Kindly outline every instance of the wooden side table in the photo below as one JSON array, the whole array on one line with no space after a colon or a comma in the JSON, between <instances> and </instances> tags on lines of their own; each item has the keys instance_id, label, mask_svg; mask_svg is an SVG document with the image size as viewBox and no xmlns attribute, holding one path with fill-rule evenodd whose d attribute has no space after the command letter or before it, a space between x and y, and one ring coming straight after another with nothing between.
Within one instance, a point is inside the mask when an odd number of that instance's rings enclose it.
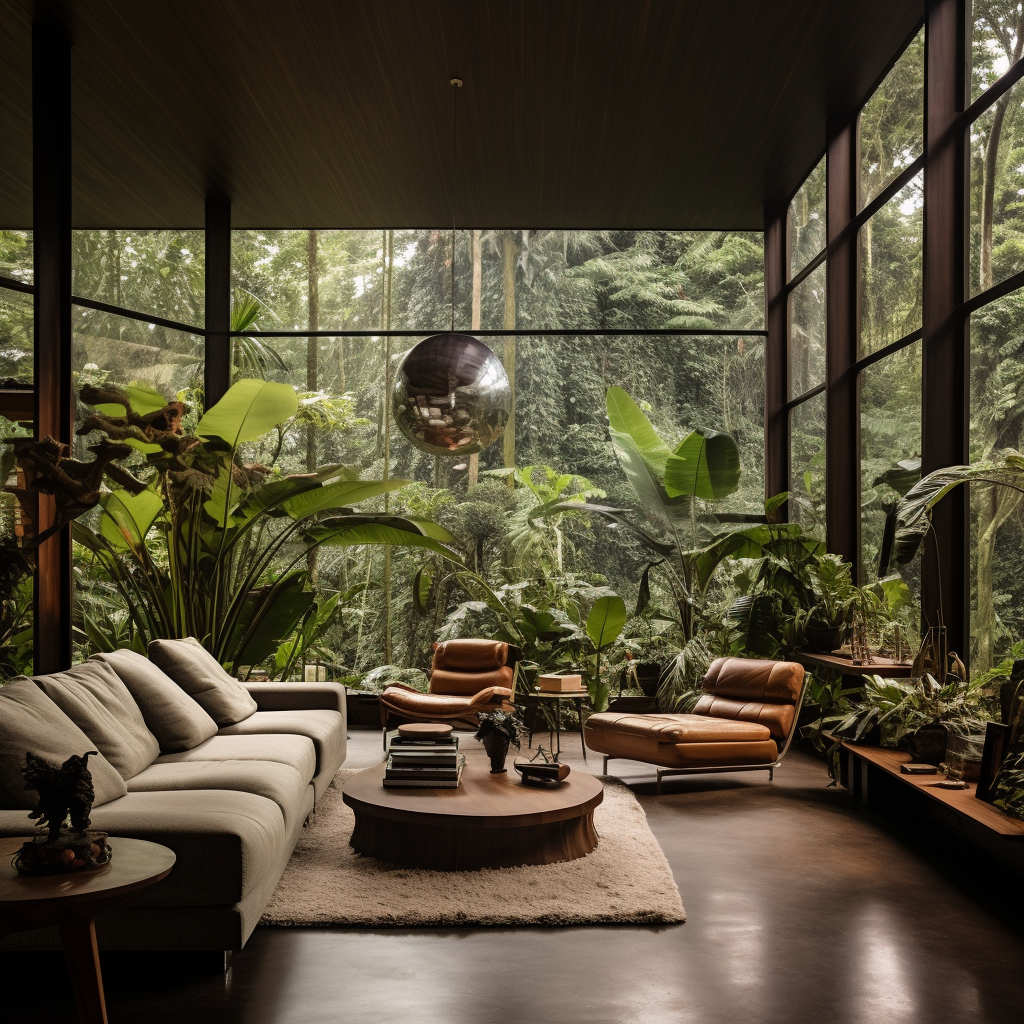
<instances>
[{"instance_id":1,"label":"wooden side table","mask_svg":"<svg viewBox=\"0 0 1024 1024\"><path fill-rule=\"evenodd\" d=\"M0 840L0 937L10 933L54 926L59 928L82 1024L107 1024L107 1019L95 929L95 915L130 902L138 891L166 878L173 866L176 856L170 849L152 842L127 838L111 838L112 861L104 867L79 873L32 876L19 875L10 861L28 837Z\"/></svg>"}]
</instances>

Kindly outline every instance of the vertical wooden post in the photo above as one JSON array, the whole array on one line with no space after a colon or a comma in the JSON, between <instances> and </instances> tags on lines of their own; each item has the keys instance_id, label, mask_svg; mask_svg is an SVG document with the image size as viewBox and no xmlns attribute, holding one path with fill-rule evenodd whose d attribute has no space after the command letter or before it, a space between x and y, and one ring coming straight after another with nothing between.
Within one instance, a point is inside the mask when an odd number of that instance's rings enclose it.
<instances>
[{"instance_id":1,"label":"vertical wooden post","mask_svg":"<svg viewBox=\"0 0 1024 1024\"><path fill-rule=\"evenodd\" d=\"M40 5L32 30L33 202L35 372L35 432L38 439L49 436L70 447L74 425L75 403L72 378L71 299L71 46L70 33L58 14L47 5ZM35 648L34 672L45 673L70 667L72 654L71 639L72 590L70 528L62 529L38 547L34 615ZM52 525L55 513L54 498L40 494L37 530L41 533Z\"/></svg>"},{"instance_id":2,"label":"vertical wooden post","mask_svg":"<svg viewBox=\"0 0 1024 1024\"><path fill-rule=\"evenodd\" d=\"M787 208L766 208L764 226L765 296L766 311L765 318L767 335L765 342L765 498L771 497L788 489L790 473L790 436L786 404L789 399L788 366L788 297L785 289L788 273L788 249Z\"/></svg>"},{"instance_id":3,"label":"vertical wooden post","mask_svg":"<svg viewBox=\"0 0 1024 1024\"><path fill-rule=\"evenodd\" d=\"M957 116L964 108L966 92L966 14L964 0L928 0L926 14L925 89L925 126L922 390L922 473L927 473L947 465L967 463L969 456L969 350L965 320L960 309L966 293L966 185L964 132L953 131ZM949 647L966 658L969 646L969 521L967 488L954 489L936 508L933 519L934 535L924 545L922 559L922 611L926 624L947 626Z\"/></svg>"},{"instance_id":4,"label":"vertical wooden post","mask_svg":"<svg viewBox=\"0 0 1024 1024\"><path fill-rule=\"evenodd\" d=\"M827 405L826 432L826 539L828 549L851 563L859 577L859 545L860 519L858 383L854 368L859 348L857 276L857 235L853 223L857 206L859 160L856 117L829 123L827 148L826 223L827 249L826 280L826 383Z\"/></svg>"},{"instance_id":5,"label":"vertical wooden post","mask_svg":"<svg viewBox=\"0 0 1024 1024\"><path fill-rule=\"evenodd\" d=\"M205 404L208 409L222 397L231 384L231 340L229 335L231 310L230 262L231 244L231 203L224 195L212 194L205 201L205 231L206 251L205 274L205 325L206 329L205 354Z\"/></svg>"}]
</instances>

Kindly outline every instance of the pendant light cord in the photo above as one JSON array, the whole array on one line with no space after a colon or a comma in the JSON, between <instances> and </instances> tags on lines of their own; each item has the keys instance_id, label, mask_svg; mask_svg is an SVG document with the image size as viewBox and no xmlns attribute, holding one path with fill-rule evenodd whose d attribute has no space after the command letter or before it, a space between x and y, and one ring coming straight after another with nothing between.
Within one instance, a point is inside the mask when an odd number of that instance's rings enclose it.
<instances>
[{"instance_id":1,"label":"pendant light cord","mask_svg":"<svg viewBox=\"0 0 1024 1024\"><path fill-rule=\"evenodd\" d=\"M460 78L455 77L450 80L450 85L456 88L453 98L452 168L452 237L450 279L451 318L451 333L455 332L455 271L456 249L456 179L457 157L457 102L458 90L464 84Z\"/></svg>"}]
</instances>

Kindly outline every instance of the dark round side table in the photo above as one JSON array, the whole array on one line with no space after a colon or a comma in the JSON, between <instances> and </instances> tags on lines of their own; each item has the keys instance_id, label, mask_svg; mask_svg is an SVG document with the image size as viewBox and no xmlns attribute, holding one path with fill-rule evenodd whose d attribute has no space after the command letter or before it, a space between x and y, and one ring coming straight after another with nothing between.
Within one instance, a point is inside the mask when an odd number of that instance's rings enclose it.
<instances>
[{"instance_id":1,"label":"dark round side table","mask_svg":"<svg viewBox=\"0 0 1024 1024\"><path fill-rule=\"evenodd\" d=\"M107 1019L95 929L95 915L129 903L138 891L164 879L173 867L175 855L170 849L152 842L127 838L110 839L113 856L109 864L95 870L76 873L34 876L19 875L10 862L27 837L0 839L0 939L8 933L58 926L77 1002L82 1024L107 1024Z\"/></svg>"}]
</instances>

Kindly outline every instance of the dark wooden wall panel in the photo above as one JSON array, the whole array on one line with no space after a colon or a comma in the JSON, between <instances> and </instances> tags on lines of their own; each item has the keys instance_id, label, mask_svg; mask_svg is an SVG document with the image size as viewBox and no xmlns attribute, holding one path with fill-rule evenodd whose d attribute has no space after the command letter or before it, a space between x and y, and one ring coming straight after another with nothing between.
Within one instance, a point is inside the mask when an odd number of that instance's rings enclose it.
<instances>
[{"instance_id":1,"label":"dark wooden wall panel","mask_svg":"<svg viewBox=\"0 0 1024 1024\"><path fill-rule=\"evenodd\" d=\"M785 407L788 400L788 300L785 288L788 263L787 209L778 207L766 209L764 234L766 327L765 358L765 479L766 498L789 489L790 457L788 413Z\"/></svg>"},{"instance_id":2,"label":"dark wooden wall panel","mask_svg":"<svg viewBox=\"0 0 1024 1024\"><path fill-rule=\"evenodd\" d=\"M828 550L839 554L856 568L859 563L860 492L859 481L859 424L857 379L853 368L858 354L857 238L853 223L856 210L859 163L856 119L838 118L831 126L827 150L826 234L827 239L826 290L826 383L827 405L826 436L826 529Z\"/></svg>"},{"instance_id":3,"label":"dark wooden wall panel","mask_svg":"<svg viewBox=\"0 0 1024 1024\"><path fill-rule=\"evenodd\" d=\"M230 315L231 301L230 272L231 237L231 203L224 195L214 194L207 197L205 208L205 323L206 327L204 385L206 409L219 401L230 385L231 367Z\"/></svg>"},{"instance_id":4,"label":"dark wooden wall panel","mask_svg":"<svg viewBox=\"0 0 1024 1024\"><path fill-rule=\"evenodd\" d=\"M965 156L963 131L954 131L957 116L964 108L964 29L966 16L964 0L928 0L926 51L925 168L922 401L922 470L926 473L944 466L968 462L969 376L966 325L960 307L965 297ZM966 657L969 636L968 519L966 489L957 489L937 507L934 517L934 541L925 544L923 559L923 615L929 625L946 624L951 648Z\"/></svg>"},{"instance_id":5,"label":"dark wooden wall panel","mask_svg":"<svg viewBox=\"0 0 1024 1024\"><path fill-rule=\"evenodd\" d=\"M51 437L70 446L74 423L74 396L72 384L71 298L71 44L68 32L59 19L44 8L33 29L33 117L38 129L34 134L33 217L34 224L35 408L36 438ZM70 529L65 527L38 547L35 589L35 672L52 672L71 664L71 618L72 594ZM40 494L37 533L42 533L54 523L54 502L50 496Z\"/></svg>"}]
</instances>

